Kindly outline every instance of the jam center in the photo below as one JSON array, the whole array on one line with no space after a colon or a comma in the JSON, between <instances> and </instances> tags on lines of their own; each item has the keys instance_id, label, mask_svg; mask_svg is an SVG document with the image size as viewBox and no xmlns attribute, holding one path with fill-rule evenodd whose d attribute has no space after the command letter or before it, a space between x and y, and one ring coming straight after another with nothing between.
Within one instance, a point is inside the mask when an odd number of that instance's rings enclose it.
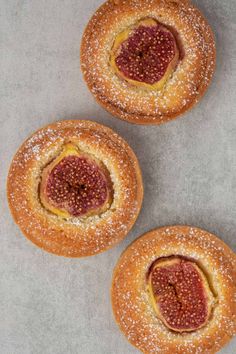
<instances>
[{"instance_id":1,"label":"jam center","mask_svg":"<svg viewBox=\"0 0 236 354\"><path fill-rule=\"evenodd\" d=\"M67 216L85 216L97 214L105 210L110 206L111 198L111 183L109 179L108 173L105 168L98 165L97 162L87 155L81 154L77 151L72 149L69 153L65 154L65 152L51 164L46 169L43 174L41 186L41 200L45 207L58 215Z\"/></svg>"},{"instance_id":2,"label":"jam center","mask_svg":"<svg viewBox=\"0 0 236 354\"><path fill-rule=\"evenodd\" d=\"M116 66L116 71L124 78L130 82L140 85L141 83L151 86L160 83L156 88L160 88L166 81L173 72L177 64L179 57L179 53L175 38L171 31L154 20L149 19L138 22L140 23L133 28L125 31L118 36L113 47L112 64Z\"/></svg>"},{"instance_id":3,"label":"jam center","mask_svg":"<svg viewBox=\"0 0 236 354\"><path fill-rule=\"evenodd\" d=\"M162 320L167 327L177 332L192 331L196 330L204 326L207 322L210 316L214 299L214 297L210 289L207 279L196 263L183 258L175 257L159 260L154 264L149 275L149 291L151 294L151 298L158 317Z\"/></svg>"}]
</instances>

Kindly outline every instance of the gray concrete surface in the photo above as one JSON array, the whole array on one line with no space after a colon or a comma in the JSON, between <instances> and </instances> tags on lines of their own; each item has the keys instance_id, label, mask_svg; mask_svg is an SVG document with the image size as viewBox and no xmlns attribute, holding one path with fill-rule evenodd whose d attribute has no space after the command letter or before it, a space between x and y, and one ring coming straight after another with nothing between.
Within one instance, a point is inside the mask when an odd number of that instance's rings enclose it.
<instances>
[{"instance_id":1,"label":"gray concrete surface","mask_svg":"<svg viewBox=\"0 0 236 354\"><path fill-rule=\"evenodd\" d=\"M109 292L112 270L121 251L139 235L155 227L170 224L190 224L206 229L218 235L236 251L236 86L235 82L236 64L236 0L199 0L195 2L206 15L216 34L218 54L217 69L212 85L204 98L198 106L182 118L159 127L138 127L115 119L96 104L82 80L79 63L80 42L83 29L90 16L101 2L100 0L0 0L0 142L1 146L0 163L1 194L0 287L0 354L134 354L139 352L130 345L119 331L113 320L109 297ZM41 251L23 237L10 216L5 195L5 186L7 171L12 157L21 143L28 135L41 126L56 120L74 118L93 119L112 127L126 139L137 153L144 174L145 194L142 212L134 228L125 241L110 251L88 259L81 260L60 258ZM236 339L221 352L225 354L236 354Z\"/></svg>"}]
</instances>

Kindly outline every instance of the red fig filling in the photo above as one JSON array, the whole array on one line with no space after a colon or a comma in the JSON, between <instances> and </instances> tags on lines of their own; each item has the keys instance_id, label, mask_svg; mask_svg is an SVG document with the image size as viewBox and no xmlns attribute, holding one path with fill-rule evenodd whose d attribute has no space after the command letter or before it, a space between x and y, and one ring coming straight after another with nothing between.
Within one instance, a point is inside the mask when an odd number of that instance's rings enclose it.
<instances>
[{"instance_id":1,"label":"red fig filling","mask_svg":"<svg viewBox=\"0 0 236 354\"><path fill-rule=\"evenodd\" d=\"M172 33L160 24L156 23L156 26L147 26L141 25L133 31L131 35L121 45L119 55L116 57L115 62L118 68L126 78L152 85L158 82L164 77L169 65L175 57L176 53L176 44L175 39Z\"/></svg>"},{"instance_id":2,"label":"red fig filling","mask_svg":"<svg viewBox=\"0 0 236 354\"><path fill-rule=\"evenodd\" d=\"M166 326L175 331L183 332L184 331L193 331L198 329L205 325L210 315L213 298L212 294L205 276L198 266L195 263L185 259L176 257L169 260L164 260L154 266L149 276L149 283L151 288L152 296L158 316L162 319Z\"/></svg>"},{"instance_id":3,"label":"red fig filling","mask_svg":"<svg viewBox=\"0 0 236 354\"><path fill-rule=\"evenodd\" d=\"M70 215L78 217L87 214L87 213L100 208L109 200L109 192L108 183L105 175L96 163L83 156L75 156L71 155L65 157L51 170L46 183L45 194L49 201L55 208L67 211Z\"/></svg>"}]
</instances>

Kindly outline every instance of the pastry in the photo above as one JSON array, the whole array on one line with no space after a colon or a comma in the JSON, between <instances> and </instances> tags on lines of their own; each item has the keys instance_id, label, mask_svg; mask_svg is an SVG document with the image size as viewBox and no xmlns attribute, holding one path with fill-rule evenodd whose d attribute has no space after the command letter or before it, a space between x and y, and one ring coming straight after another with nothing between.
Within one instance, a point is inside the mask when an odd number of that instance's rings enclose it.
<instances>
[{"instance_id":1,"label":"pastry","mask_svg":"<svg viewBox=\"0 0 236 354\"><path fill-rule=\"evenodd\" d=\"M133 225L140 211L143 196L142 177L136 156L126 142L109 128L90 121L61 121L43 128L35 133L23 143L13 160L9 172L7 185L9 205L15 220L27 238L37 245L45 250L59 255L71 257L79 257L92 255L104 251L113 246L125 237Z\"/></svg>"},{"instance_id":2,"label":"pastry","mask_svg":"<svg viewBox=\"0 0 236 354\"><path fill-rule=\"evenodd\" d=\"M230 248L214 235L200 229L186 226L165 227L149 232L132 243L122 254L114 270L111 294L114 314L119 326L130 342L144 353L149 354L180 354L215 353L221 349L236 333L236 256Z\"/></svg>"},{"instance_id":3,"label":"pastry","mask_svg":"<svg viewBox=\"0 0 236 354\"><path fill-rule=\"evenodd\" d=\"M81 66L85 80L89 88L99 103L115 116L133 123L142 124L160 124L175 118L189 109L199 100L206 90L212 77L215 66L215 43L213 34L210 27L200 11L193 6L189 0L108 0L96 12L88 23L83 36L81 48Z\"/></svg>"}]
</instances>

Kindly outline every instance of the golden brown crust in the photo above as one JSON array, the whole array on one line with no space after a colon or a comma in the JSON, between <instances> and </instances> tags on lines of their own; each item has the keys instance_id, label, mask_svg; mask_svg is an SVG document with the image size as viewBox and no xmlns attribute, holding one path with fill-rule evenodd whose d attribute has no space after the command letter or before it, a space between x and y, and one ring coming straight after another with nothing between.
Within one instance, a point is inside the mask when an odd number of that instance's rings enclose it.
<instances>
[{"instance_id":1,"label":"golden brown crust","mask_svg":"<svg viewBox=\"0 0 236 354\"><path fill-rule=\"evenodd\" d=\"M61 121L42 128L25 141L16 154L13 160L9 171L7 187L9 204L13 217L27 238L40 247L47 251L60 255L70 257L81 257L96 254L111 248L125 237L133 225L140 211L143 195L142 177L137 159L133 151L125 141L109 128L94 122L76 120L78 121ZM92 155L103 163L109 172L113 185L113 201L109 209L97 216L63 218L50 212L42 206L39 196L39 188L42 171L60 152L63 145L68 142L72 142L78 146L80 150Z\"/></svg>"},{"instance_id":2,"label":"golden brown crust","mask_svg":"<svg viewBox=\"0 0 236 354\"><path fill-rule=\"evenodd\" d=\"M162 228L149 232L132 243L122 254L114 270L111 294L114 314L119 326L130 342L144 353L149 354L161 353L166 354L176 353L197 354L197 353L212 354L220 350L236 333L236 256L230 248L214 235L200 229L187 226L171 226ZM150 265L158 258L171 256L173 255L187 256L195 260L207 276L217 301L213 311L212 317L206 326L194 332L180 334L169 330L157 317L148 297L146 285L146 278Z\"/></svg>"},{"instance_id":3,"label":"golden brown crust","mask_svg":"<svg viewBox=\"0 0 236 354\"><path fill-rule=\"evenodd\" d=\"M81 66L86 83L98 102L106 109L114 115L131 123L144 124L160 124L172 120L192 107L201 97L205 92L213 75L215 64L215 43L213 34L210 27L200 11L193 6L186 0L109 0L100 7L89 22L83 36L81 48ZM151 17L168 27L172 28L173 32L178 34L177 40L180 44L185 54L172 77L161 91L147 91L130 85L116 76L109 64L109 53L116 37L121 31L145 17Z\"/></svg>"}]
</instances>

